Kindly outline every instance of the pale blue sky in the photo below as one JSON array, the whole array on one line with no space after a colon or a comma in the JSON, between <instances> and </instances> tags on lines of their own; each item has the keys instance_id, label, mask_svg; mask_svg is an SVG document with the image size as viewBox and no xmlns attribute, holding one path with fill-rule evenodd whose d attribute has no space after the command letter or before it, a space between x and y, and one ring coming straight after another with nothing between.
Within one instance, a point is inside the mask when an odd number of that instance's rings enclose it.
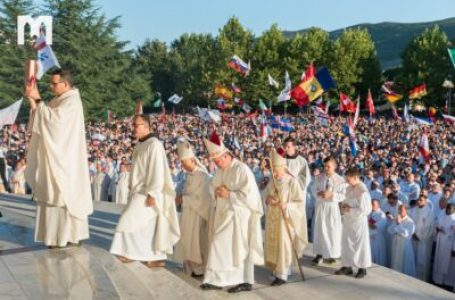
<instances>
[{"instance_id":1,"label":"pale blue sky","mask_svg":"<svg viewBox=\"0 0 455 300\"><path fill-rule=\"evenodd\" d=\"M118 32L119 37L123 40L131 41L130 47L134 47L142 43L148 38L170 42L185 32L208 33L216 34L231 16L237 16L243 25L257 35L268 29L274 22L283 30L297 30L315 26L328 30L332 30L361 23L376 23L386 21L409 23L410 22L423 22L455 17L455 0L318 0L314 1L300 0L276 0L272 1L264 0L166 0L95 0L95 2L108 17L121 16L122 27Z\"/></svg>"}]
</instances>

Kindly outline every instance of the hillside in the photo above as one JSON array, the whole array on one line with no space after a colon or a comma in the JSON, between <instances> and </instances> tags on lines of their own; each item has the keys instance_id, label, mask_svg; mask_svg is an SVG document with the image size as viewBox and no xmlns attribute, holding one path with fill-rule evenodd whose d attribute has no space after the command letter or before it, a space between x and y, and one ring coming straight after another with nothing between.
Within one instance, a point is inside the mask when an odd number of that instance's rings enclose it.
<instances>
[{"instance_id":1,"label":"hillside","mask_svg":"<svg viewBox=\"0 0 455 300\"><path fill-rule=\"evenodd\" d=\"M355 25L330 32L330 37L334 39L338 37L345 29L358 27L368 29L376 46L378 55L383 69L386 69L398 66L401 61L400 55L406 46L413 38L421 33L425 28L437 25L446 33L450 40L455 40L455 17L447 19L432 22L418 23L402 23L386 22L375 24L370 24L368 23ZM298 33L304 33L307 29L295 31L285 31L284 33L287 37L291 37Z\"/></svg>"}]
</instances>

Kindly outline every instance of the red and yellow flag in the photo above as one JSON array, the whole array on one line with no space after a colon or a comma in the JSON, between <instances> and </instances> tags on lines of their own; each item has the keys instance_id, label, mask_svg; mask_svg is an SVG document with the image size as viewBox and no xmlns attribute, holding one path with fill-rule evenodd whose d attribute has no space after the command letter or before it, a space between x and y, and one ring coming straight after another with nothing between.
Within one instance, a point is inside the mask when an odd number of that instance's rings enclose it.
<instances>
[{"instance_id":1,"label":"red and yellow flag","mask_svg":"<svg viewBox=\"0 0 455 300\"><path fill-rule=\"evenodd\" d=\"M427 95L426 85L424 82L423 84L416 86L409 91L409 99L418 99L426 95Z\"/></svg>"}]
</instances>

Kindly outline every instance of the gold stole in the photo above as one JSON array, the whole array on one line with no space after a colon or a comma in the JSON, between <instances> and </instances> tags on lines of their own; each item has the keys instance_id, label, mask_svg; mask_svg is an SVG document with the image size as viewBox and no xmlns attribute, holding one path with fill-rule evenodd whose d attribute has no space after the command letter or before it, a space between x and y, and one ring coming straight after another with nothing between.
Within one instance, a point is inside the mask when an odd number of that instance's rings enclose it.
<instances>
[{"instance_id":1,"label":"gold stole","mask_svg":"<svg viewBox=\"0 0 455 300\"><path fill-rule=\"evenodd\" d=\"M277 206L269 206L267 213L265 236L265 261L266 267L270 268L273 270L275 269L277 264L279 255L281 238L281 226L282 218L281 209L279 205Z\"/></svg>"}]
</instances>

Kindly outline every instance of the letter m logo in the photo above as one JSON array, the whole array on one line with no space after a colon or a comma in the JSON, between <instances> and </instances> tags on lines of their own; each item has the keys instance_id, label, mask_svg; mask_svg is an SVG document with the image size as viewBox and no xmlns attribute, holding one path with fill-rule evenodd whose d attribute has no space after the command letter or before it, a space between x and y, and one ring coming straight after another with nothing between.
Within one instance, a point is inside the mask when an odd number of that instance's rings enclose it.
<instances>
[{"instance_id":1,"label":"letter m logo","mask_svg":"<svg viewBox=\"0 0 455 300\"><path fill-rule=\"evenodd\" d=\"M24 45L24 33L25 25L29 23L30 29L30 35L31 37L35 36L40 37L40 32L41 26L44 25L46 32L46 44L51 45L52 43L52 16L39 16L35 19L28 15L26 16L18 16L17 21L17 40L19 45Z\"/></svg>"}]
</instances>

